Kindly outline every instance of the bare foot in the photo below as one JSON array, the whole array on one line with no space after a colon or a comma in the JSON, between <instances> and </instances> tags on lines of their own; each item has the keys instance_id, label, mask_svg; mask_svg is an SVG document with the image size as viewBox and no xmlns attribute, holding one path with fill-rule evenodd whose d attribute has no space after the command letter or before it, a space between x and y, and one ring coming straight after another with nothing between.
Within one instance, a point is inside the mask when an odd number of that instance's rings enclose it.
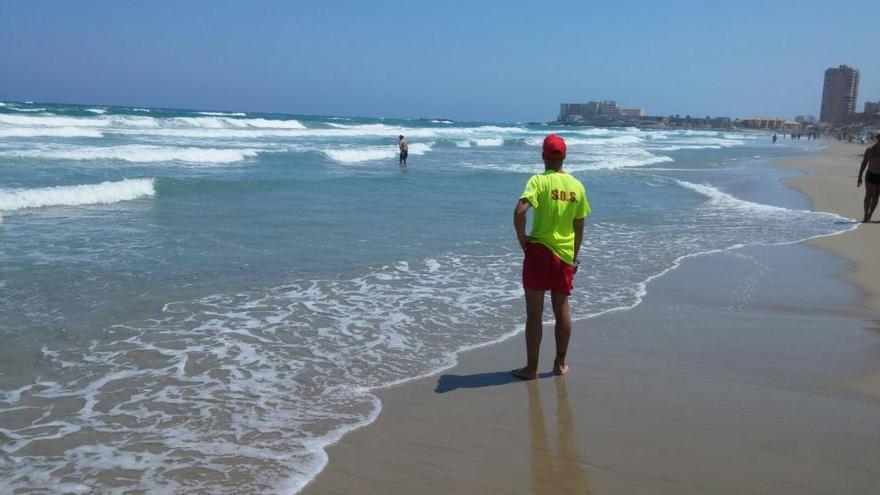
<instances>
[{"instance_id":1,"label":"bare foot","mask_svg":"<svg viewBox=\"0 0 880 495\"><path fill-rule=\"evenodd\" d=\"M533 380L537 378L537 372L530 372L527 367L522 367L524 368L515 369L511 371L513 376L522 380Z\"/></svg>"},{"instance_id":2,"label":"bare foot","mask_svg":"<svg viewBox=\"0 0 880 495\"><path fill-rule=\"evenodd\" d=\"M558 361L554 361L553 373L558 376L561 376L567 374L569 370L569 366L563 363L561 365Z\"/></svg>"}]
</instances>

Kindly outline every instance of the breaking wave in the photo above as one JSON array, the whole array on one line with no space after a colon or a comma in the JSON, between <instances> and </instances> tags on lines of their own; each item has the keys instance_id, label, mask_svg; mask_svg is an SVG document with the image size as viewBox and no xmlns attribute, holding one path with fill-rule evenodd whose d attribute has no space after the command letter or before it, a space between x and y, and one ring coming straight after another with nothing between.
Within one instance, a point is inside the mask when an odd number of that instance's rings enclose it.
<instances>
[{"instance_id":1,"label":"breaking wave","mask_svg":"<svg viewBox=\"0 0 880 495\"><path fill-rule=\"evenodd\" d=\"M395 147L389 146L370 146L368 147L353 148L343 149L325 149L320 151L326 156L334 161L342 163L359 163L371 161L395 159L398 155L398 151ZM431 150L432 143L413 143L409 145L409 155L423 155Z\"/></svg>"},{"instance_id":2,"label":"breaking wave","mask_svg":"<svg viewBox=\"0 0 880 495\"><path fill-rule=\"evenodd\" d=\"M683 187L696 192L706 197L710 206L732 209L743 210L753 213L758 213L766 215L789 215L795 210L743 200L723 192L717 188L708 184L698 184L679 180L675 180L676 183Z\"/></svg>"},{"instance_id":3,"label":"breaking wave","mask_svg":"<svg viewBox=\"0 0 880 495\"><path fill-rule=\"evenodd\" d=\"M260 150L254 149L235 149L184 147L176 147L141 145L123 145L119 146L91 147L76 147L34 150L6 151L0 154L31 158L40 158L70 160L117 160L135 163L180 162L193 163L232 163L242 161L256 156Z\"/></svg>"},{"instance_id":4,"label":"breaking wave","mask_svg":"<svg viewBox=\"0 0 880 495\"><path fill-rule=\"evenodd\" d=\"M76 137L99 138L104 136L100 130L80 127L36 127L32 128L26 127L21 128L0 128L0 137L4 137L8 138L15 137L19 138L42 137L63 137L61 138Z\"/></svg>"},{"instance_id":5,"label":"breaking wave","mask_svg":"<svg viewBox=\"0 0 880 495\"><path fill-rule=\"evenodd\" d=\"M97 204L110 204L155 195L153 178L145 179L128 179L120 181L81 185L12 190L0 190L0 210L12 211L29 208L37 208L53 206L71 206Z\"/></svg>"},{"instance_id":6,"label":"breaking wave","mask_svg":"<svg viewBox=\"0 0 880 495\"><path fill-rule=\"evenodd\" d=\"M484 147L496 147L504 145L504 138L483 138L481 139L476 139L460 141L456 143L456 146L461 147L469 147L473 146Z\"/></svg>"},{"instance_id":7,"label":"breaking wave","mask_svg":"<svg viewBox=\"0 0 880 495\"><path fill-rule=\"evenodd\" d=\"M201 112L196 112L197 114L209 116L226 116L243 117L247 114L243 112L216 112L205 111Z\"/></svg>"}]
</instances>

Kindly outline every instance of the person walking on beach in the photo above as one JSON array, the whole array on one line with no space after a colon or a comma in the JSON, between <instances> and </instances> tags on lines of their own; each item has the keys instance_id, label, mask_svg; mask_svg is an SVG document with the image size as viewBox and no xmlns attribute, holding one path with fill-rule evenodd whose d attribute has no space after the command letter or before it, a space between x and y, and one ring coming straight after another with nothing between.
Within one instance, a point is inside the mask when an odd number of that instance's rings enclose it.
<instances>
[{"instance_id":1,"label":"person walking on beach","mask_svg":"<svg viewBox=\"0 0 880 495\"><path fill-rule=\"evenodd\" d=\"M402 168L407 166L408 145L403 135L399 135L399 149L400 151L399 164Z\"/></svg>"},{"instance_id":2,"label":"person walking on beach","mask_svg":"<svg viewBox=\"0 0 880 495\"><path fill-rule=\"evenodd\" d=\"M870 222L874 211L877 206L880 195L880 134L877 134L875 143L865 151L858 175L857 182L857 187L861 186L864 172L865 191L863 223Z\"/></svg>"},{"instance_id":3,"label":"person walking on beach","mask_svg":"<svg viewBox=\"0 0 880 495\"><path fill-rule=\"evenodd\" d=\"M554 374L563 375L569 371L565 361L571 330L568 300L579 262L577 257L583 238L584 219L591 211L583 185L576 179L563 171L563 162L566 156L566 145L562 138L553 133L544 138L542 156L546 171L531 177L517 203L514 213L514 227L518 241L525 255L522 272L526 306L526 326L525 333L527 366L511 371L517 378L528 380L537 378L539 353L543 330L542 325L545 291L551 291L551 300L555 321L556 353L553 368ZM531 233L526 236L526 215L530 208L534 209Z\"/></svg>"}]
</instances>

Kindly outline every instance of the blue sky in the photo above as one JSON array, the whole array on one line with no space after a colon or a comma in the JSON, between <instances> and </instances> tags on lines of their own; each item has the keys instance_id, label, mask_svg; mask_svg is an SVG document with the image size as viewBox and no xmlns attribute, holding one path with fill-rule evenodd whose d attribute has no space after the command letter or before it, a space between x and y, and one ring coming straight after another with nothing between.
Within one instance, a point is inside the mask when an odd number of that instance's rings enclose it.
<instances>
[{"instance_id":1,"label":"blue sky","mask_svg":"<svg viewBox=\"0 0 880 495\"><path fill-rule=\"evenodd\" d=\"M859 111L864 100L880 100L880 60L876 1L653 2L385 1L82 1L0 0L0 99L386 117L438 117L490 121L545 121L555 117L560 102L615 98L624 107L641 107L656 115L818 115L824 68L846 63L861 69Z\"/></svg>"}]
</instances>

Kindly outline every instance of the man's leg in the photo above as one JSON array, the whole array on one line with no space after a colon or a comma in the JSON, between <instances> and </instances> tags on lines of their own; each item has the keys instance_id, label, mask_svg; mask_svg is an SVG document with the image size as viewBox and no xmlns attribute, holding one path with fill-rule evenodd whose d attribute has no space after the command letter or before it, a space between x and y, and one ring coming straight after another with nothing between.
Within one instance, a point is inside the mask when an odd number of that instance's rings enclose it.
<instances>
[{"instance_id":1,"label":"man's leg","mask_svg":"<svg viewBox=\"0 0 880 495\"><path fill-rule=\"evenodd\" d=\"M863 223L870 221L871 215L873 212L872 204L874 200L875 193L877 186L871 183L866 180L864 183L865 187L864 212Z\"/></svg>"},{"instance_id":2,"label":"man's leg","mask_svg":"<svg viewBox=\"0 0 880 495\"><path fill-rule=\"evenodd\" d=\"M870 221L876 208L878 203L878 199L880 199L880 185L874 184L871 199L871 204L867 216L869 221Z\"/></svg>"},{"instance_id":3,"label":"man's leg","mask_svg":"<svg viewBox=\"0 0 880 495\"><path fill-rule=\"evenodd\" d=\"M539 358L539 353L542 336L542 320L544 299L545 291L537 291L528 289L524 289L525 295L527 316L525 332L526 347L527 353L527 366L513 371L514 376L524 379L533 379L537 377L537 373Z\"/></svg>"},{"instance_id":4,"label":"man's leg","mask_svg":"<svg viewBox=\"0 0 880 495\"><path fill-rule=\"evenodd\" d=\"M551 298L555 320L556 357L555 357L553 370L555 374L562 375L568 372L568 367L565 363L565 359L570 338L571 332L571 322L567 295L556 292L551 292Z\"/></svg>"}]
</instances>

